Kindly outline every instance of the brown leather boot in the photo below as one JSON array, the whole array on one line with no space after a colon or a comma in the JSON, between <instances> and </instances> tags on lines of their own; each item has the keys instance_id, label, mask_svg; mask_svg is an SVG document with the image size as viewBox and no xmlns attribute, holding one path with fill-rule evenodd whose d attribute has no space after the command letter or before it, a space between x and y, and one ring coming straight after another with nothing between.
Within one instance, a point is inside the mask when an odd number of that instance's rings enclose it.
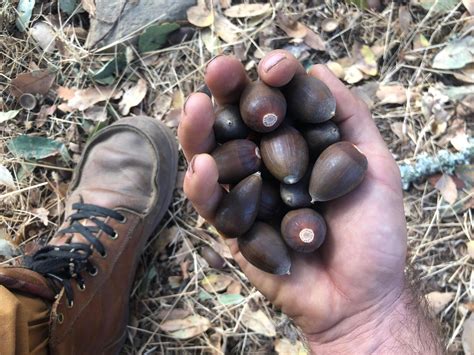
<instances>
[{"instance_id":1,"label":"brown leather boot","mask_svg":"<svg viewBox=\"0 0 474 355\"><path fill-rule=\"evenodd\" d=\"M178 153L175 138L168 129L154 119L143 117L134 117L121 120L101 131L86 147L73 177L66 206L65 222L52 240L30 258L25 259L24 268L14 267L0 269L0 284L48 299L53 299L50 320L50 353L55 354L115 354L120 350L125 339L128 316L129 295L140 254L145 244L165 213L171 201L176 178Z\"/></svg>"}]
</instances>

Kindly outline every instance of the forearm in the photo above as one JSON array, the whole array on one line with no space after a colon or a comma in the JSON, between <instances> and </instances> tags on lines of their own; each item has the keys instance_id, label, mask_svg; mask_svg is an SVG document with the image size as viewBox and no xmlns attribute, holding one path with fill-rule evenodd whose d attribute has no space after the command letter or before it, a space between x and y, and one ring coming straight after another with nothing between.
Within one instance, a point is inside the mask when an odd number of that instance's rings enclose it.
<instances>
[{"instance_id":1,"label":"forearm","mask_svg":"<svg viewBox=\"0 0 474 355\"><path fill-rule=\"evenodd\" d=\"M396 301L382 307L373 307L341 322L323 334L308 336L308 344L314 354L405 354L444 354L443 348L438 331L437 322L427 315L418 299L408 287Z\"/></svg>"}]
</instances>

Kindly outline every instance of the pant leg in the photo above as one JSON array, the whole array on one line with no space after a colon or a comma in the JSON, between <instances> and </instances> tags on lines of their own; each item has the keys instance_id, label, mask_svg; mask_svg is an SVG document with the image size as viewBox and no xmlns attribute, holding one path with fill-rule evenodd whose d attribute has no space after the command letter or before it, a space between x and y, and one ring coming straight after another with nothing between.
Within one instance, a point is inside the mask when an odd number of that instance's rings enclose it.
<instances>
[{"instance_id":1,"label":"pant leg","mask_svg":"<svg viewBox=\"0 0 474 355\"><path fill-rule=\"evenodd\" d=\"M3 286L0 285L0 354L5 355L18 355L31 354L40 355L48 353L49 315L49 304L40 298L17 292L13 292Z\"/></svg>"}]
</instances>

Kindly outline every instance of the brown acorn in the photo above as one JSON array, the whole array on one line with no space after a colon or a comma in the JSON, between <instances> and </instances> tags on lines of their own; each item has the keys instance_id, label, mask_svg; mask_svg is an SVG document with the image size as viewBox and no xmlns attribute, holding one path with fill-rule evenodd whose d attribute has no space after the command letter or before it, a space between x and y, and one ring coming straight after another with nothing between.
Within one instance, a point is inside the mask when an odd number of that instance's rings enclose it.
<instances>
[{"instance_id":1,"label":"brown acorn","mask_svg":"<svg viewBox=\"0 0 474 355\"><path fill-rule=\"evenodd\" d=\"M349 142L345 141L341 141L330 146L321 153L313 168L310 181L309 192L312 198L312 202L333 200L346 194L353 190L363 181L367 168L368 162L365 156L356 146Z\"/></svg>"},{"instance_id":2,"label":"brown acorn","mask_svg":"<svg viewBox=\"0 0 474 355\"><path fill-rule=\"evenodd\" d=\"M328 121L323 123L314 125L306 125L302 126L300 130L302 133L308 145L309 150L312 157L318 157L324 149L333 144L339 141L341 137L339 129L336 124L331 121Z\"/></svg>"},{"instance_id":3,"label":"brown acorn","mask_svg":"<svg viewBox=\"0 0 474 355\"><path fill-rule=\"evenodd\" d=\"M219 174L219 183L226 184L235 184L247 176L256 172L259 170L261 163L261 158L259 149L255 143L245 139L240 139L227 142L215 149L211 154L216 162Z\"/></svg>"},{"instance_id":4,"label":"brown acorn","mask_svg":"<svg viewBox=\"0 0 474 355\"><path fill-rule=\"evenodd\" d=\"M240 110L243 120L248 127L258 132L269 132L274 130L283 122L286 112L286 102L285 98L279 89L273 88L268 86L262 82L259 81L248 84L241 95L240 102Z\"/></svg>"},{"instance_id":5,"label":"brown acorn","mask_svg":"<svg viewBox=\"0 0 474 355\"><path fill-rule=\"evenodd\" d=\"M311 207L311 197L308 191L311 172L309 168L301 180L294 184L288 184L280 183L280 196L284 203L288 206L294 209L297 208Z\"/></svg>"},{"instance_id":6,"label":"brown acorn","mask_svg":"<svg viewBox=\"0 0 474 355\"><path fill-rule=\"evenodd\" d=\"M307 208L289 211L284 217L281 223L281 233L284 241L290 248L296 251L306 253L312 252L321 246L324 241L327 229L326 224L322 216L314 210Z\"/></svg>"},{"instance_id":7,"label":"brown acorn","mask_svg":"<svg viewBox=\"0 0 474 355\"><path fill-rule=\"evenodd\" d=\"M319 123L327 121L334 116L336 109L336 102L334 97L328 88L321 80L309 75L304 74L297 75L282 89L286 98L288 106L288 113L299 121L307 123Z\"/></svg>"},{"instance_id":8,"label":"brown acorn","mask_svg":"<svg viewBox=\"0 0 474 355\"><path fill-rule=\"evenodd\" d=\"M215 112L216 119L213 127L215 136L217 142L222 143L232 140L237 139L243 139L247 137L250 131L248 127L244 123L240 115L239 108L233 105L227 105L217 109Z\"/></svg>"},{"instance_id":9,"label":"brown acorn","mask_svg":"<svg viewBox=\"0 0 474 355\"><path fill-rule=\"evenodd\" d=\"M217 269L223 269L225 266L225 262L224 258L220 255L212 248L208 246L203 246L200 251L201 256L206 260L210 267Z\"/></svg>"},{"instance_id":10,"label":"brown acorn","mask_svg":"<svg viewBox=\"0 0 474 355\"><path fill-rule=\"evenodd\" d=\"M260 144L262 160L267 168L272 174L276 178L280 181L287 184L293 184L299 181L304 175L308 166L309 154L307 144L302 135L294 128L288 125L284 125L275 131L263 136Z\"/></svg>"},{"instance_id":11,"label":"brown acorn","mask_svg":"<svg viewBox=\"0 0 474 355\"><path fill-rule=\"evenodd\" d=\"M274 182L266 180L263 180L263 182L260 201L257 218L262 221L271 221L280 216L281 219L282 209L282 205L278 188L278 185Z\"/></svg>"},{"instance_id":12,"label":"brown acorn","mask_svg":"<svg viewBox=\"0 0 474 355\"><path fill-rule=\"evenodd\" d=\"M260 174L254 174L244 179L232 189L229 193L224 196L216 210L214 225L225 237L232 238L238 237L248 231L254 222L256 218L258 211L261 193L262 181Z\"/></svg>"},{"instance_id":13,"label":"brown acorn","mask_svg":"<svg viewBox=\"0 0 474 355\"><path fill-rule=\"evenodd\" d=\"M246 234L238 239L239 249L245 259L258 268L268 273L280 275L290 274L291 262L289 252L279 233L271 226L263 222L256 222Z\"/></svg>"}]
</instances>

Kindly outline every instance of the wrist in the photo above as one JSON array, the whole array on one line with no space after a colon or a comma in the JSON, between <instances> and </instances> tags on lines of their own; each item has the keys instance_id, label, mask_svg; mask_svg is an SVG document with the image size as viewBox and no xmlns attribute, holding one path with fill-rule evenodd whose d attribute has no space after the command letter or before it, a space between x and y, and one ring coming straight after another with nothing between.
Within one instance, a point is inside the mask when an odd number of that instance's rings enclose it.
<instances>
[{"instance_id":1,"label":"wrist","mask_svg":"<svg viewBox=\"0 0 474 355\"><path fill-rule=\"evenodd\" d=\"M397 353L410 354L414 353L433 354L443 354L435 322L426 315L422 306L419 301L410 289L406 288L397 294L393 295L341 321L331 328L321 333L307 335L308 344L313 353L320 354L358 353L362 354L381 353Z\"/></svg>"}]
</instances>

